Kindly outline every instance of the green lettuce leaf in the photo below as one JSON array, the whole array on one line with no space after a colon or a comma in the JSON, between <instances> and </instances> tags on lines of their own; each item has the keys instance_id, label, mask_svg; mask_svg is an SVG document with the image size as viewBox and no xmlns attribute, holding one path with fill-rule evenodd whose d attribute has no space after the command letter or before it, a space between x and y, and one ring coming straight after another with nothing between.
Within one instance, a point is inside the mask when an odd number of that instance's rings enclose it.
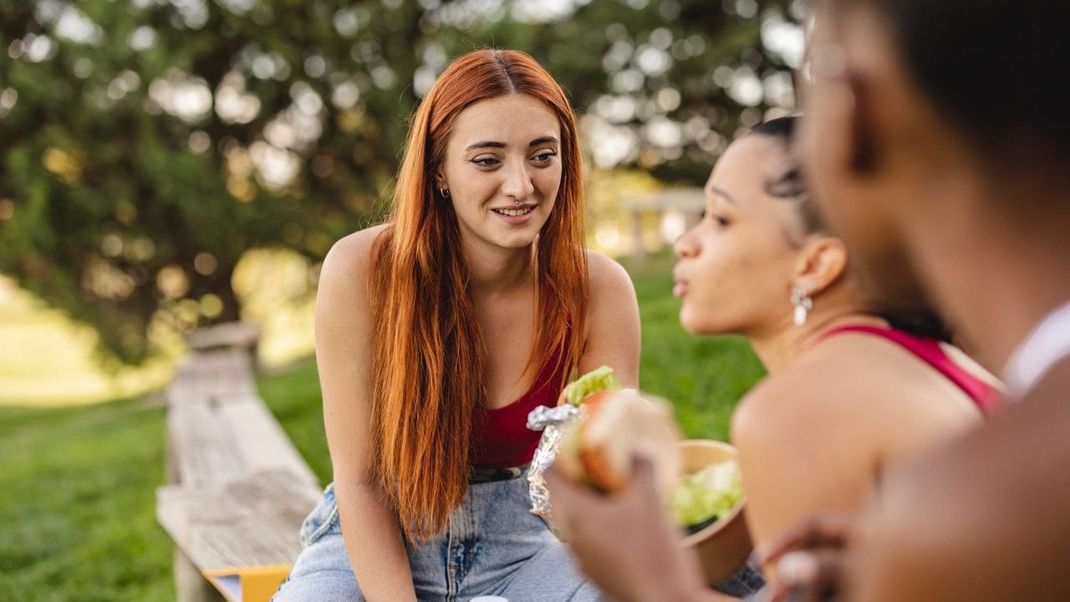
<instances>
[{"instance_id":1,"label":"green lettuce leaf","mask_svg":"<svg viewBox=\"0 0 1070 602\"><path fill-rule=\"evenodd\" d=\"M743 496L741 479L737 463L730 461L713 464L697 472L682 478L670 499L670 507L678 524L685 527L699 524L727 515Z\"/></svg>"},{"instance_id":2,"label":"green lettuce leaf","mask_svg":"<svg viewBox=\"0 0 1070 602\"><path fill-rule=\"evenodd\" d=\"M583 375L565 387L563 394L566 402L574 406L579 406L588 395L607 389L621 389L621 384L613 374L613 369L607 366L602 366Z\"/></svg>"}]
</instances>

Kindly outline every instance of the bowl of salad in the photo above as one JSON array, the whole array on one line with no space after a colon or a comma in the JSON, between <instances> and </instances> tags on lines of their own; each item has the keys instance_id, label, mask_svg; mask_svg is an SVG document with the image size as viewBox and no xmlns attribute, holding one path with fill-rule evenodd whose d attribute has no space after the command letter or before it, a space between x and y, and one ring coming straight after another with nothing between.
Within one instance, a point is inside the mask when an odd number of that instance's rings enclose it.
<instances>
[{"instance_id":1,"label":"bowl of salad","mask_svg":"<svg viewBox=\"0 0 1070 602\"><path fill-rule=\"evenodd\" d=\"M712 584L731 576L744 565L753 547L747 528L744 512L745 501L734 447L725 443L709 440L688 440L680 442L683 469L681 478L668 501L675 521L688 532L682 543L696 551L708 582Z\"/></svg>"}]
</instances>

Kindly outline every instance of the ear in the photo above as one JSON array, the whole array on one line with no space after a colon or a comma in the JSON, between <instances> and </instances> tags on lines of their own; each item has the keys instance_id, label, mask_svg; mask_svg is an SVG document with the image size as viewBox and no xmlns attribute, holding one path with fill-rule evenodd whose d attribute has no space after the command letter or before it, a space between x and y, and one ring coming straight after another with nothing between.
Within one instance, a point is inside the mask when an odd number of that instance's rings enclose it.
<instances>
[{"instance_id":1,"label":"ear","mask_svg":"<svg viewBox=\"0 0 1070 602\"><path fill-rule=\"evenodd\" d=\"M867 82L856 74L848 72L846 79L847 94L852 98L848 115L849 120L847 146L851 169L857 177L870 175L879 169L880 157L877 131L876 116L872 103L874 99Z\"/></svg>"},{"instance_id":2,"label":"ear","mask_svg":"<svg viewBox=\"0 0 1070 602\"><path fill-rule=\"evenodd\" d=\"M808 295L813 296L818 295L835 283L844 275L847 263L847 252L843 241L837 238L825 236L812 236L806 243L795 266L793 282L793 286L800 287L807 291Z\"/></svg>"},{"instance_id":3,"label":"ear","mask_svg":"<svg viewBox=\"0 0 1070 602\"><path fill-rule=\"evenodd\" d=\"M855 177L865 176L873 172L878 161L875 125L869 103L872 99L867 81L857 73L846 71L827 85L822 112L827 115L824 122L830 125L817 135L821 143L829 148L828 154L833 157L838 168Z\"/></svg>"},{"instance_id":4,"label":"ear","mask_svg":"<svg viewBox=\"0 0 1070 602\"><path fill-rule=\"evenodd\" d=\"M435 169L434 177L433 178L434 182L434 186L436 190L441 188L446 187L447 183L445 178L443 168L440 166Z\"/></svg>"}]
</instances>

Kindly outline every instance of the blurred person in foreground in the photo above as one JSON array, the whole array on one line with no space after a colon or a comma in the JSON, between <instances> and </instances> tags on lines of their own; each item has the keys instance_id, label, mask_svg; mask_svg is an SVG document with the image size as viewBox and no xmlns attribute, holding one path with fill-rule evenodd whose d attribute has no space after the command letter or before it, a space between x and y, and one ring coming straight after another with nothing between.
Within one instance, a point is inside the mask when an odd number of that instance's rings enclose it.
<instances>
[{"instance_id":1,"label":"blurred person in foreground","mask_svg":"<svg viewBox=\"0 0 1070 602\"><path fill-rule=\"evenodd\" d=\"M838 592L847 599L868 601L1005 600L1069 600L1070 588L1070 326L1070 115L1067 111L1070 40L1062 29L1070 19L1070 3L1038 0L820 0L812 48L813 80L805 95L810 117L802 143L808 173L828 218L877 281L904 291L918 284L990 365L1001 366L1008 389L1007 408L981 429L936 452L888 482L879 504L855 523L828 516L802 523L788 540L765 552L770 558L801 547L812 551L793 556L794 580L782 589L808 592L809 597ZM835 553L846 544L849 554Z\"/></svg>"},{"instance_id":2,"label":"blurred person in foreground","mask_svg":"<svg viewBox=\"0 0 1070 602\"><path fill-rule=\"evenodd\" d=\"M1070 3L1035 0L820 0L812 49L812 82L804 98L809 114L803 146L806 169L827 217L876 282L899 291L924 290L949 322L973 343L987 365L1001 366L1008 389L1006 407L986 424L886 480L879 502L859 518L816 517L804 520L785 539L761 551L762 560L782 559L777 599L814 600L833 598L870 602L1069 600L1070 588L1070 366L1070 115L1066 110L1070 39L1062 30L1070 18Z\"/></svg>"},{"instance_id":3,"label":"blurred person in foreground","mask_svg":"<svg viewBox=\"0 0 1070 602\"><path fill-rule=\"evenodd\" d=\"M617 263L584 248L582 167L574 113L562 89L538 62L519 51L484 49L459 57L439 76L414 115L388 223L352 234L335 243L324 264L316 307L316 352L334 481L301 528L303 549L276 601L371 600L375 601L454 600L494 594L513 600L582 601L598 599L599 593L577 573L566 551L540 517L531 514L525 475L541 435L526 428L527 414L538 405L553 405L570 374L608 364L629 387L637 385L639 349L638 307L629 277Z\"/></svg>"},{"instance_id":4,"label":"blurred person in foreground","mask_svg":"<svg viewBox=\"0 0 1070 602\"><path fill-rule=\"evenodd\" d=\"M828 233L817 213L791 150L799 117L782 117L761 124L734 142L717 162L707 183L705 217L675 243L674 293L681 299L680 322L691 333L707 335L739 334L747 338L770 374L743 398L733 414L732 429L746 497L746 519L754 542L769 544L801 518L819 512L852 512L864 507L889 470L980 424L998 394L993 377L955 348L934 338L942 333L941 325L918 305L891 312L854 268L842 240ZM582 569L613 595L623 600L671 599L702 587L680 568L691 561L678 547L679 534L662 519L661 501L642 491L643 480L628 490L602 498L554 475L550 479L555 518L575 551ZM680 575L675 584L663 577L644 588L644 573L670 575ZM716 585L724 593L744 593L731 580ZM665 562L678 565L663 573Z\"/></svg>"}]
</instances>

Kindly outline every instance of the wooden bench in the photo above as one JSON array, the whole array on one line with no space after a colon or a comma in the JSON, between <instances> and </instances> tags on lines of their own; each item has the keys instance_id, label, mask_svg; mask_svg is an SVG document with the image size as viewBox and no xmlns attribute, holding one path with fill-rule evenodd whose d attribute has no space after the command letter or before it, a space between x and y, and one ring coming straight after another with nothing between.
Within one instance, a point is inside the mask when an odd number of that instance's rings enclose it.
<instances>
[{"instance_id":1,"label":"wooden bench","mask_svg":"<svg viewBox=\"0 0 1070 602\"><path fill-rule=\"evenodd\" d=\"M237 346L210 346L183 359L167 392L167 484L157 489L157 518L176 544L174 567L177 595L181 602L225 599L246 602L267 601L286 575L300 548L298 530L303 519L322 495L318 481L256 392L251 353Z\"/></svg>"},{"instance_id":2,"label":"wooden bench","mask_svg":"<svg viewBox=\"0 0 1070 602\"><path fill-rule=\"evenodd\" d=\"M261 329L257 324L237 321L218 324L197 329L187 334L185 338L186 344L191 352L199 352L228 349L242 350L248 353L252 359L254 368L256 367Z\"/></svg>"}]
</instances>

